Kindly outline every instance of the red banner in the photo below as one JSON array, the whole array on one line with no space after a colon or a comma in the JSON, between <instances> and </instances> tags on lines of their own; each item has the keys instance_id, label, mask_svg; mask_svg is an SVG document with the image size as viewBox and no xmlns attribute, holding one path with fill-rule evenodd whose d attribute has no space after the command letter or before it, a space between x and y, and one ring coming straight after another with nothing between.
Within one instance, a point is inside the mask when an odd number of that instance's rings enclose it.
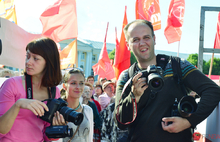
<instances>
[{"instance_id":1,"label":"red banner","mask_svg":"<svg viewBox=\"0 0 220 142\"><path fill-rule=\"evenodd\" d=\"M165 29L164 33L166 37L169 44L178 41L180 41L182 33L181 26L182 28L183 23L185 7L185 1L183 0L172 0L169 7L169 13L167 21L167 27Z\"/></svg>"},{"instance_id":2,"label":"red banner","mask_svg":"<svg viewBox=\"0 0 220 142\"><path fill-rule=\"evenodd\" d=\"M76 1L74 0L58 0L58 1L51 6L50 6L41 14L40 19L42 23L43 27L42 35L51 38L57 42L68 39L77 38L78 33L77 24L76 4Z\"/></svg>"},{"instance_id":3,"label":"red banner","mask_svg":"<svg viewBox=\"0 0 220 142\"><path fill-rule=\"evenodd\" d=\"M161 29L161 15L160 11L159 0L136 0L136 19L144 19L149 21L153 24L154 30L155 31Z\"/></svg>"},{"instance_id":4,"label":"red banner","mask_svg":"<svg viewBox=\"0 0 220 142\"><path fill-rule=\"evenodd\" d=\"M220 49L220 13L219 11L218 17L217 28L217 32L215 38L214 49Z\"/></svg>"},{"instance_id":5,"label":"red banner","mask_svg":"<svg viewBox=\"0 0 220 142\"><path fill-rule=\"evenodd\" d=\"M108 56L108 54L106 46L106 40L108 27L108 23L107 26L105 38L103 45L103 47L100 53L99 59L98 63L92 66L94 73L94 75L99 75L100 78L107 78L109 80L115 78L114 70L113 70L110 60Z\"/></svg>"},{"instance_id":6,"label":"red banner","mask_svg":"<svg viewBox=\"0 0 220 142\"><path fill-rule=\"evenodd\" d=\"M127 47L126 42L126 41L123 29L124 29L124 27L128 24L126 10L126 6L125 8L125 12L123 21L121 37L120 42L119 44L117 37L117 33L116 36L116 46L114 62L114 67L116 79L118 79L120 74L121 74L122 71L129 68L130 66L130 52Z\"/></svg>"}]
</instances>

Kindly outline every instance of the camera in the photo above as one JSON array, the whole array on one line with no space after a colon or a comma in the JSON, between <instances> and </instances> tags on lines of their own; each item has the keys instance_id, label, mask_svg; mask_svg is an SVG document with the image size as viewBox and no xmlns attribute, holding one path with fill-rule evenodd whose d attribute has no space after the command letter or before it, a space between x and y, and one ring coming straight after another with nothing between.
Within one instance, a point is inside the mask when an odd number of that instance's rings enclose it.
<instances>
[{"instance_id":1,"label":"camera","mask_svg":"<svg viewBox=\"0 0 220 142\"><path fill-rule=\"evenodd\" d=\"M59 111L61 115L62 114L65 120L65 121L72 122L76 125L82 124L81 123L83 119L83 114L81 113L79 113L75 111L71 108L67 107L67 102L60 98L58 99L49 99L47 103L47 105L49 109L48 113L46 110L44 116L40 117L41 119L50 123L52 123L52 120L55 112L58 111Z\"/></svg>"},{"instance_id":2,"label":"camera","mask_svg":"<svg viewBox=\"0 0 220 142\"><path fill-rule=\"evenodd\" d=\"M45 133L48 138L59 138L72 137L73 133L73 130L67 127L69 126L67 125L63 126L50 126L46 128Z\"/></svg>"},{"instance_id":3,"label":"camera","mask_svg":"<svg viewBox=\"0 0 220 142\"><path fill-rule=\"evenodd\" d=\"M65 120L65 121L72 122L76 125L82 124L81 123L84 117L83 114L75 111L71 108L67 107L67 102L60 98L58 99L48 99L47 104L49 111L45 111L44 116L40 117L43 120L52 124L53 116L54 118L54 113L57 111L59 111L60 114L62 114ZM66 125L67 126L50 126L46 128L46 134L48 138L58 138L71 137L73 134L73 130Z\"/></svg>"},{"instance_id":4,"label":"camera","mask_svg":"<svg viewBox=\"0 0 220 142\"><path fill-rule=\"evenodd\" d=\"M145 77L147 78L147 82L150 89L154 91L158 91L157 92L161 90L164 85L163 75L163 71L161 67L160 66L150 65L149 65L147 69L142 71L140 72L142 72L142 76L140 77Z\"/></svg>"},{"instance_id":5,"label":"camera","mask_svg":"<svg viewBox=\"0 0 220 142\"><path fill-rule=\"evenodd\" d=\"M177 98L176 98L174 103L172 107L171 114L171 116L175 116L188 117L193 113L195 112L197 108L197 104L194 97L190 96L184 96L184 98L183 96L179 102L177 100Z\"/></svg>"}]
</instances>

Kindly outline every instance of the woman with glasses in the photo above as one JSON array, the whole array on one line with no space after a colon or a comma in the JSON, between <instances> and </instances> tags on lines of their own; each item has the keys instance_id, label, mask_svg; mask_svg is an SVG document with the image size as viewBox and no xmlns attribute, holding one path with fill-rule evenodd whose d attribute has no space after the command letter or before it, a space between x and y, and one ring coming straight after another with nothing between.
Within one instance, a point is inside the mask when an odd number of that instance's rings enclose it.
<instances>
[{"instance_id":1,"label":"woman with glasses","mask_svg":"<svg viewBox=\"0 0 220 142\"><path fill-rule=\"evenodd\" d=\"M79 112L83 113L84 117L82 123L78 126L77 127L74 123L70 122L67 123L68 126L73 129L73 133L77 132L76 133L75 136L71 138L71 141L72 142L92 142L93 138L93 110L89 106L84 104L80 104L79 99L82 95L84 90L85 82L85 78L84 74L81 70L77 68L73 68L72 70L68 71L64 74L63 81L63 89L60 91L62 92L61 95L63 99L67 101L69 107L73 109L77 112ZM62 139L63 142L67 142L70 138L67 137Z\"/></svg>"},{"instance_id":2,"label":"woman with glasses","mask_svg":"<svg viewBox=\"0 0 220 142\"><path fill-rule=\"evenodd\" d=\"M56 87L61 81L62 77L60 67L60 61L58 49L56 43L52 40L48 38L42 38L31 41L26 47L25 75L21 76L12 77L8 79L4 82L0 88L0 142L7 142L11 141L15 142L38 142L49 141L45 133L46 127L50 126L50 123L46 122L39 118L39 117L44 115L45 111L49 111L46 102L42 102L43 100L48 99L53 97L58 99L60 96L60 92L58 87ZM64 125L65 123L63 116L57 111L54 118L53 116L52 125ZM52 87L55 88L56 92L53 96L50 91ZM30 82L27 81L27 78L30 78Z\"/></svg>"}]
</instances>

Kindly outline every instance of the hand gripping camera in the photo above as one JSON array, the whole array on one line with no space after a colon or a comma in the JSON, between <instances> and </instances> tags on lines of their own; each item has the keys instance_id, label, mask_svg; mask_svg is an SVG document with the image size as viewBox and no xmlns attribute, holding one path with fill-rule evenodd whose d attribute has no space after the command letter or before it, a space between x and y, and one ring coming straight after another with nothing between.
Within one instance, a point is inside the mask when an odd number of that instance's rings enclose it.
<instances>
[{"instance_id":1,"label":"hand gripping camera","mask_svg":"<svg viewBox=\"0 0 220 142\"><path fill-rule=\"evenodd\" d=\"M79 113L68 107L67 106L67 102L60 98L58 99L49 99L47 103L49 109L48 113L46 110L44 116L40 117L43 120L48 122L52 124L52 122L54 115L55 112L58 111L62 114L65 120L65 121L72 122L76 125L82 124L81 123L83 119L83 114L81 113ZM58 138L71 137L73 134L73 130L67 127L69 126L65 125L67 126L54 126L50 125L52 126L47 127L45 132L48 138Z\"/></svg>"},{"instance_id":2,"label":"hand gripping camera","mask_svg":"<svg viewBox=\"0 0 220 142\"><path fill-rule=\"evenodd\" d=\"M156 91L157 92L161 90L164 85L163 75L163 71L161 67L160 66L150 65L149 65L147 69L142 71L140 72L142 72L142 76L140 77L145 77L147 78L147 82L149 87L152 91Z\"/></svg>"}]
</instances>

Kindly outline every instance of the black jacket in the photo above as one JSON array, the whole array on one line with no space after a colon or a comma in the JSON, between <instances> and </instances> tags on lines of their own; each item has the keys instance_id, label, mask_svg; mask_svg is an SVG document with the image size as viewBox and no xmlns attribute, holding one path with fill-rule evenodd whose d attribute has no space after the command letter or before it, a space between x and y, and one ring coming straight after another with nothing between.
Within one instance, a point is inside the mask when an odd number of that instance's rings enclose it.
<instances>
[{"instance_id":1,"label":"black jacket","mask_svg":"<svg viewBox=\"0 0 220 142\"><path fill-rule=\"evenodd\" d=\"M122 90L125 84L129 78L128 74L128 70L123 71L120 76L117 83L116 93L115 108L115 118L117 125L120 129L124 129L128 127L129 131L134 128L131 140L133 142L162 142L160 141L169 142L189 142L193 141L192 137L193 129L198 124L207 118L220 101L220 90L219 86L207 77L186 60L181 60L182 78L184 83L186 87L196 92L201 96L200 102L198 103L198 107L195 113L194 113L189 117L187 118L193 127L178 133L170 133L162 129L161 121L163 117L171 117L171 109L176 97L179 101L184 95L179 85L174 81L172 67L170 62L168 62L165 68L164 73L164 86L162 90L156 94L154 99L150 94L151 92L149 88L146 89L139 102L137 105L137 114L139 115L140 111L147 105L137 122L135 117L134 123L130 121L134 120L134 115L135 109L133 109L132 98L132 93L125 93L122 97ZM130 122L130 124L122 124L122 123ZM140 70L137 66L136 70ZM135 123L135 127L133 124Z\"/></svg>"}]
</instances>

